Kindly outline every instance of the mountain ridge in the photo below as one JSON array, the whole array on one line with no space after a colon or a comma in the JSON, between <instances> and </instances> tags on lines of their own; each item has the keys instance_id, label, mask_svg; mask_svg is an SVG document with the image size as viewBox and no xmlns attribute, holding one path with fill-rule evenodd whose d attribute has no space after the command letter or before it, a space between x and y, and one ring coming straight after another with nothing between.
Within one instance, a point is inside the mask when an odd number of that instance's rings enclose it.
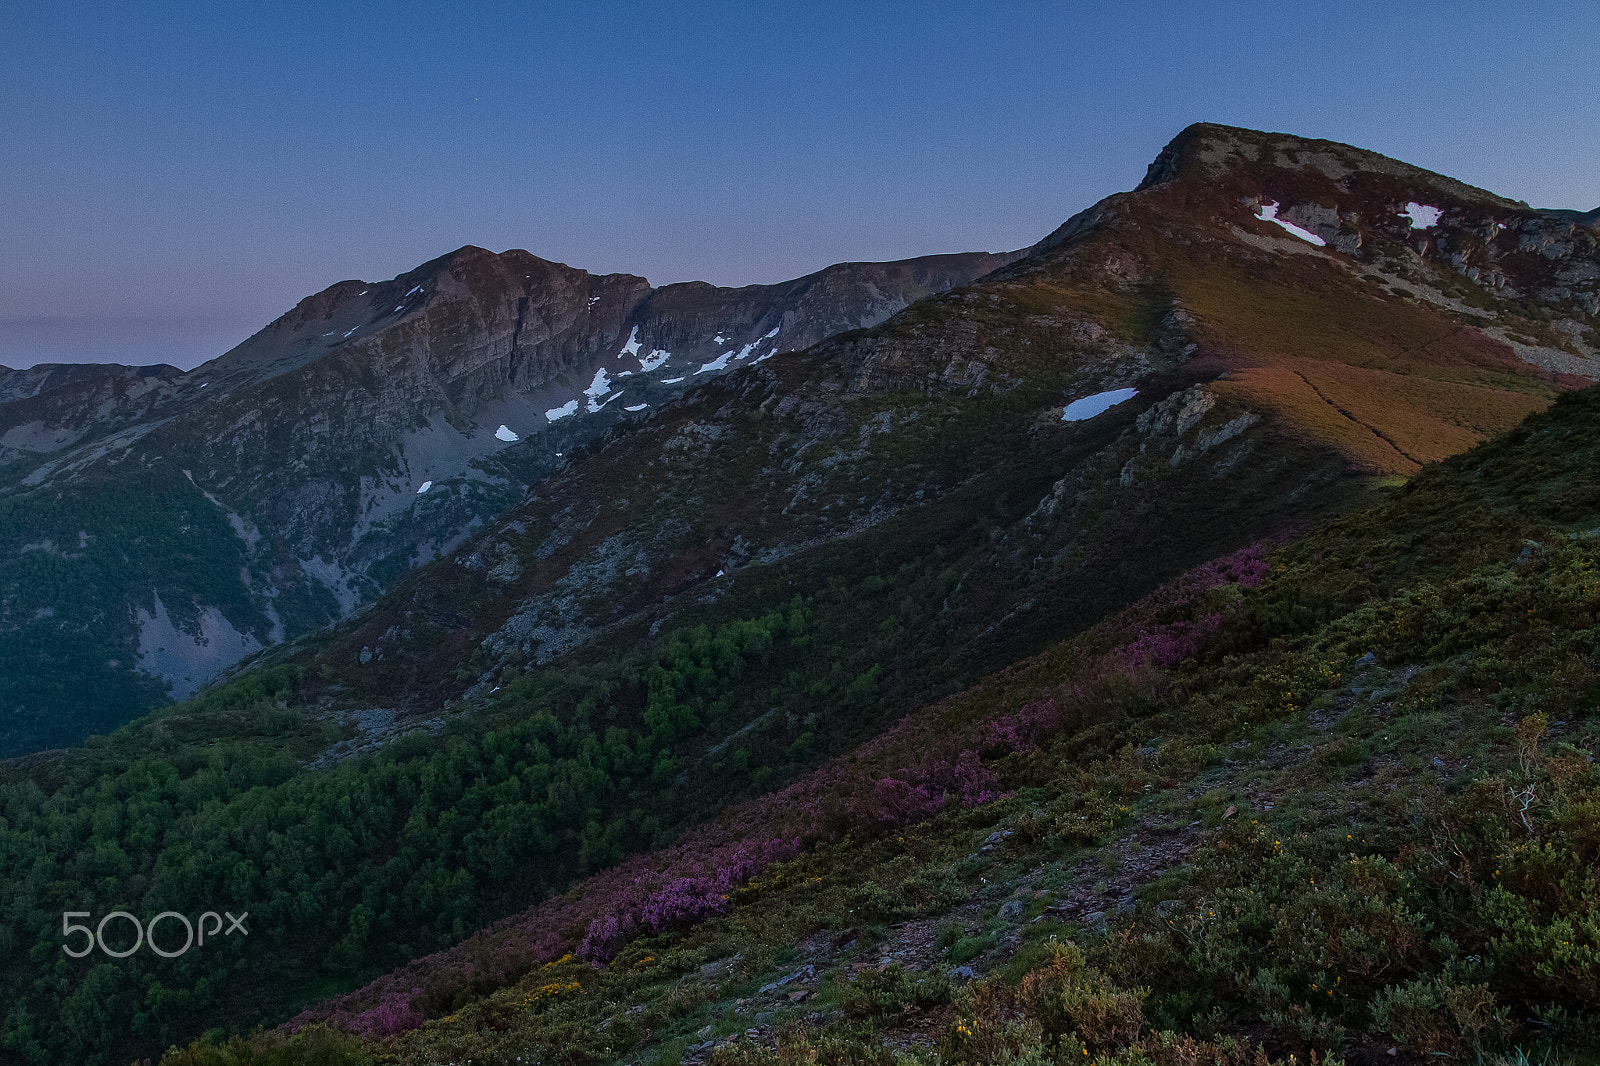
<instances>
[{"instance_id":1,"label":"mountain ridge","mask_svg":"<svg viewBox=\"0 0 1600 1066\"><path fill-rule=\"evenodd\" d=\"M0 588L0 617L21 634L16 669L32 654L36 676L20 705L60 741L83 735L49 710L69 699L91 707L107 700L47 676L56 654L42 651L67 622L46 611L52 594L21 576L27 545L109 542L113 553L140 542L141 532L94 527L94 494L140 494L139 522L160 521L167 540L206 531L179 572L148 560L146 587L81 587L85 610L114 677L137 665L182 696L248 652L346 615L407 568L455 545L466 532L507 506L592 435L736 364L876 320L934 288L960 283L1010 260L1012 253L960 253L893 263L841 263L781 285L720 288L684 283L654 289L636 275L594 275L517 250L498 254L466 245L385 282L342 281L314 294L228 353L185 373L105 369L9 372L11 402L0 405L0 498L11 496L9 588ZM141 678L129 690L136 702L88 714L84 729L103 728L149 704L151 684ZM119 398L96 406L79 395L92 380ZM53 517L42 518L22 500L51 493Z\"/></svg>"}]
</instances>

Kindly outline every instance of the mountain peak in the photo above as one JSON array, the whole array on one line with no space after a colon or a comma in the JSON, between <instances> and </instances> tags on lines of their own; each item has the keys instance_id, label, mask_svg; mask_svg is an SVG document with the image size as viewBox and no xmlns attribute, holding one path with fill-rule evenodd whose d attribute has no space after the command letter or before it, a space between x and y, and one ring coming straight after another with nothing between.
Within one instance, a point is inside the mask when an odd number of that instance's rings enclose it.
<instances>
[{"instance_id":1,"label":"mountain peak","mask_svg":"<svg viewBox=\"0 0 1600 1066\"><path fill-rule=\"evenodd\" d=\"M1258 184L1261 177L1294 175L1298 180L1347 190L1353 178L1380 179L1384 185L1473 204L1477 206L1527 210L1527 205L1384 155L1335 141L1208 123L1195 123L1184 129L1158 153L1135 192L1178 181L1190 181L1212 185Z\"/></svg>"}]
</instances>

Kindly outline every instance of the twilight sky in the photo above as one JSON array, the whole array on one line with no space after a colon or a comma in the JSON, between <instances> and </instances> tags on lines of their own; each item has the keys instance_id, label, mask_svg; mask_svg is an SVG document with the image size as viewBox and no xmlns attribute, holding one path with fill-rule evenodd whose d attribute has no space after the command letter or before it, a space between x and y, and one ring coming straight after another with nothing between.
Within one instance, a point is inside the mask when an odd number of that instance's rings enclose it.
<instances>
[{"instance_id":1,"label":"twilight sky","mask_svg":"<svg viewBox=\"0 0 1600 1066\"><path fill-rule=\"evenodd\" d=\"M343 278L385 279L463 244L522 249L596 272L630 271L660 283L696 278L729 285L793 278L833 262L1026 246L1103 195L1133 187L1158 149L1190 121L1206 120L1353 142L1543 207L1600 207L1600 3L1307 3L823 2L349 2L193 3L189 2L0 2L0 364L95 360L192 366L229 348L307 295Z\"/></svg>"}]
</instances>

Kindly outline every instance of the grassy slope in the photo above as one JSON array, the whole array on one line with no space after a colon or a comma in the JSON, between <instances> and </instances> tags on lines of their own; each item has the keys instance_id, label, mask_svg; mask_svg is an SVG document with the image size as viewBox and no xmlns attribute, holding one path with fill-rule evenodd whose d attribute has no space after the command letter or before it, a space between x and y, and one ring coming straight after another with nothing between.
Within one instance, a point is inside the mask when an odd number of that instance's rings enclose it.
<instances>
[{"instance_id":1,"label":"grassy slope","mask_svg":"<svg viewBox=\"0 0 1600 1066\"><path fill-rule=\"evenodd\" d=\"M607 644L561 670L540 670L508 682L487 709L437 742L413 738L381 756L310 774L297 765L338 735L286 678L261 687L259 672L183 707L128 726L102 745L17 766L3 783L10 936L5 976L15 994L6 1020L19 1044L77 1041L62 1051L86 1062L115 1045L134 1051L212 1027L281 1019L304 1002L463 935L632 850L663 842L687 821L783 782L822 753L846 750L894 718L1117 606L1160 575L1137 561L1154 555L1174 570L1281 522L1287 494L1328 461L1316 452L1288 449L1285 463L1256 466L1219 497L1207 481L1172 477L1122 501L1106 498L1037 535L1022 523L1059 475L1081 468L1099 483L1126 462L1132 410L1088 428L1051 426L1034 443L996 460L979 450L990 476L870 532L745 571L718 602L692 606L641 653ZM181 969L153 961L98 968L93 981L47 953L58 943L51 922L57 897L85 909L183 910L193 898L250 909L270 951L243 968L236 950L190 958ZM639 757L613 748L609 731L621 728L635 750L648 713L647 668L676 641L787 609L799 589L809 620L739 674L717 673L729 699L696 704L703 723L666 744L665 777L658 748ZM1017 418L1010 407L995 408L944 446L1001 449L1029 434L982 434ZM1118 545L1044 566L1063 538ZM716 755L711 747L776 705L783 713ZM1036 608L1008 624L1001 617L1025 587ZM1337 506L1354 481L1294 509ZM71 1029L37 1029L40 1017L72 1018ZM938 452L901 441L938 472ZM550 717L580 732L540 732ZM590 754L584 723L606 744ZM872 467L858 466L848 476L871 481ZM549 747L553 772L531 753ZM1104 580L1081 581L1084 565ZM613 462L620 478L637 472Z\"/></svg>"},{"instance_id":2,"label":"grassy slope","mask_svg":"<svg viewBox=\"0 0 1600 1066\"><path fill-rule=\"evenodd\" d=\"M1314 1053L1369 1059L1541 1055L1548 1048L1582 1062L1600 1024L1600 838L1595 614L1600 598L1594 562L1600 501L1591 473L1600 455L1600 393L1587 389L1497 440L1426 471L1382 507L1337 521L1276 552L1264 581L1166 593L933 710L874 765L913 759L929 729L973 736L1045 700L1072 709L1032 743L988 759L1011 797L842 837L814 826L810 850L740 888L727 915L630 944L599 971L569 960L534 968L487 995L459 997L434 1020L370 1048L403 1062L675 1060L687 1053L716 1063L834 1061L1241 1062ZM1115 650L1162 627L1214 614L1220 619L1197 653L1166 669L1134 668ZM778 991L759 988L805 963L814 971ZM974 966L979 981L945 978L954 961ZM221 1061L198 1047L168 1061Z\"/></svg>"}]
</instances>

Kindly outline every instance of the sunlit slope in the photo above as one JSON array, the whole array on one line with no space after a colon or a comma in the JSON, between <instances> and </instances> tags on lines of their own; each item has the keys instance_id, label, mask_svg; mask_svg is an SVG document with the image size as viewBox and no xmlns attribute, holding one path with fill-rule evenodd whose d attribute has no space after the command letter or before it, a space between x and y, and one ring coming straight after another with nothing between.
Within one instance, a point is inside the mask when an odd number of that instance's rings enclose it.
<instances>
[{"instance_id":1,"label":"sunlit slope","mask_svg":"<svg viewBox=\"0 0 1600 1066\"><path fill-rule=\"evenodd\" d=\"M1206 387L1219 398L1269 414L1285 431L1336 448L1363 472L1406 474L1497 432L1547 403L1557 389L1600 376L1600 333L1596 333L1600 262L1594 231L1431 173L1344 145L1198 125L1169 146L1140 190L1112 197L1072 221L1028 258L971 290L925 302L881 330L882 346L864 352L861 380L917 380L910 348L893 337L919 315L916 332L929 336L972 318L996 324L1013 343L988 350L996 371L1018 371L1058 357L1068 338L1103 329L1102 346L1182 352L1192 371L1216 379ZM1437 210L1437 222L1416 229L1407 205ZM1261 214L1302 221L1298 236Z\"/></svg>"}]
</instances>

